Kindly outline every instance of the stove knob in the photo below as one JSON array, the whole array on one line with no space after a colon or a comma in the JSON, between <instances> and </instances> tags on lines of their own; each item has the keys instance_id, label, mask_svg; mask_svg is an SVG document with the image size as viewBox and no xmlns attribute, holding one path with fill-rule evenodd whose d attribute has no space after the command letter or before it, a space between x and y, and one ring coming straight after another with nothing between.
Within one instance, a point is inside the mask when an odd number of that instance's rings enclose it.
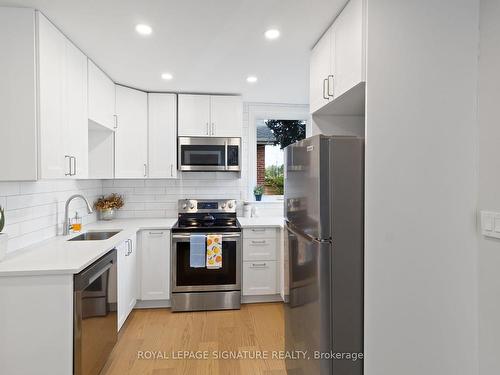
<instances>
[{"instance_id":1,"label":"stove knob","mask_svg":"<svg viewBox=\"0 0 500 375\"><path fill-rule=\"evenodd\" d=\"M234 203L230 202L229 201L228 206L231 210L233 208L233 204Z\"/></svg>"},{"instance_id":2,"label":"stove knob","mask_svg":"<svg viewBox=\"0 0 500 375\"><path fill-rule=\"evenodd\" d=\"M187 205L185 202L182 207L184 210L187 209Z\"/></svg>"},{"instance_id":3,"label":"stove knob","mask_svg":"<svg viewBox=\"0 0 500 375\"><path fill-rule=\"evenodd\" d=\"M224 209L225 209L226 205L225 201L224 203L221 204L221 208Z\"/></svg>"},{"instance_id":4,"label":"stove knob","mask_svg":"<svg viewBox=\"0 0 500 375\"><path fill-rule=\"evenodd\" d=\"M192 202L189 207L190 209L194 209L195 207L195 206Z\"/></svg>"}]
</instances>

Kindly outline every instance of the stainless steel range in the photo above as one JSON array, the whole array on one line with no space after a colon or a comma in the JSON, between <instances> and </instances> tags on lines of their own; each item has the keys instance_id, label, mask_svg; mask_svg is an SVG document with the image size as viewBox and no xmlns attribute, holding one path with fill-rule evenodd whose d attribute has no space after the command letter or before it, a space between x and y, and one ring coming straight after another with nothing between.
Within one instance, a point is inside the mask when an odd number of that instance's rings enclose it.
<instances>
[{"instance_id":1,"label":"stainless steel range","mask_svg":"<svg viewBox=\"0 0 500 375\"><path fill-rule=\"evenodd\" d=\"M235 309L240 309L241 291L241 228L236 217L236 200L198 200L188 199L178 201L178 222L172 229L172 255L171 259L172 293L172 311L185 311ZM212 268L207 264L201 264L193 265L192 253L195 249L194 239L202 241L201 246L205 248L214 237L220 239L221 260L217 268Z\"/></svg>"}]
</instances>

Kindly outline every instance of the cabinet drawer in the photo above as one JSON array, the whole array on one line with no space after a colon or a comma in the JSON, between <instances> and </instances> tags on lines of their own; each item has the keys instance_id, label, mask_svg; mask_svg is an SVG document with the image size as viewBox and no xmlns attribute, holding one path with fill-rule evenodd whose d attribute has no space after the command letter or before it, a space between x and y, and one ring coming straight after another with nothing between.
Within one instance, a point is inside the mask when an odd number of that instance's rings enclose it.
<instances>
[{"instance_id":1,"label":"cabinet drawer","mask_svg":"<svg viewBox=\"0 0 500 375\"><path fill-rule=\"evenodd\" d=\"M251 239L276 238L276 232L277 234L276 228L262 227L257 227L253 228L243 229L243 235L244 239L248 239L251 238Z\"/></svg>"},{"instance_id":2,"label":"cabinet drawer","mask_svg":"<svg viewBox=\"0 0 500 375\"><path fill-rule=\"evenodd\" d=\"M258 295L277 294L277 261L245 261L243 264L243 295Z\"/></svg>"},{"instance_id":3,"label":"cabinet drawer","mask_svg":"<svg viewBox=\"0 0 500 375\"><path fill-rule=\"evenodd\" d=\"M257 239L249 238L245 238L243 242L243 260L246 261L273 260L277 259L276 255L277 242L275 237L273 238L263 238Z\"/></svg>"}]
</instances>

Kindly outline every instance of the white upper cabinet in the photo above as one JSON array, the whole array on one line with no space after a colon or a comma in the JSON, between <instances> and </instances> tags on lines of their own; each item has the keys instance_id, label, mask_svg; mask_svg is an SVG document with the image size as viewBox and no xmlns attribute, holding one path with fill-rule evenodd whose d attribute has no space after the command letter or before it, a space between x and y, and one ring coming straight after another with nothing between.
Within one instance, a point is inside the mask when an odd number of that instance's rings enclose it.
<instances>
[{"instance_id":1,"label":"white upper cabinet","mask_svg":"<svg viewBox=\"0 0 500 375\"><path fill-rule=\"evenodd\" d=\"M153 178L177 178L177 95L173 94L151 93L148 96L148 113L149 117L148 130L148 157L149 161L148 168L148 177Z\"/></svg>"},{"instance_id":2,"label":"white upper cabinet","mask_svg":"<svg viewBox=\"0 0 500 375\"><path fill-rule=\"evenodd\" d=\"M88 119L96 123L109 129L114 129L115 125L115 84L106 74L89 59L88 62Z\"/></svg>"},{"instance_id":3,"label":"white upper cabinet","mask_svg":"<svg viewBox=\"0 0 500 375\"><path fill-rule=\"evenodd\" d=\"M178 131L180 136L210 136L210 95L191 95L181 94L178 96L179 104L178 124L179 128Z\"/></svg>"},{"instance_id":4,"label":"white upper cabinet","mask_svg":"<svg viewBox=\"0 0 500 375\"><path fill-rule=\"evenodd\" d=\"M141 91L117 85L116 88L116 103L117 127L115 133L115 178L142 178L147 177L148 157L148 113L147 94Z\"/></svg>"},{"instance_id":5,"label":"white upper cabinet","mask_svg":"<svg viewBox=\"0 0 500 375\"><path fill-rule=\"evenodd\" d=\"M66 106L66 113L64 141L65 152L70 158L73 178L83 179L88 177L88 131L87 90L87 57L76 47L68 40L66 40Z\"/></svg>"},{"instance_id":6,"label":"white upper cabinet","mask_svg":"<svg viewBox=\"0 0 500 375\"><path fill-rule=\"evenodd\" d=\"M179 94L179 113L178 128L179 136L219 137L241 137L242 129L242 104L241 97L235 96L197 95Z\"/></svg>"},{"instance_id":7,"label":"white upper cabinet","mask_svg":"<svg viewBox=\"0 0 500 375\"><path fill-rule=\"evenodd\" d=\"M334 99L328 93L328 86L331 82L331 64L333 48L334 46L332 42L332 28L330 28L319 41L313 49L311 54L310 63L310 111L313 112L321 108L331 100Z\"/></svg>"},{"instance_id":8,"label":"white upper cabinet","mask_svg":"<svg viewBox=\"0 0 500 375\"><path fill-rule=\"evenodd\" d=\"M364 29L364 17L363 0L351 0L344 9L335 21L332 42L332 64L334 91L334 97L337 98L361 82L365 81L365 66Z\"/></svg>"},{"instance_id":9,"label":"white upper cabinet","mask_svg":"<svg viewBox=\"0 0 500 375\"><path fill-rule=\"evenodd\" d=\"M66 175L72 174L71 161L69 155L65 155L65 141L64 143L66 116L65 111L68 110L65 106L66 96L65 67L66 43L65 38L42 14L38 13L38 47L39 55L38 59L39 85L39 148L39 177L48 179L55 178L62 178Z\"/></svg>"},{"instance_id":10,"label":"white upper cabinet","mask_svg":"<svg viewBox=\"0 0 500 375\"><path fill-rule=\"evenodd\" d=\"M366 80L366 59L365 20L365 0L350 0L329 29L313 49L310 60L310 109L311 113L318 111L350 90ZM364 105L364 100L359 103Z\"/></svg>"},{"instance_id":11,"label":"white upper cabinet","mask_svg":"<svg viewBox=\"0 0 500 375\"><path fill-rule=\"evenodd\" d=\"M242 133L242 114L243 110L241 97L237 96L210 96L211 100L211 120L210 124L211 128L211 135L218 137L241 137Z\"/></svg>"}]
</instances>

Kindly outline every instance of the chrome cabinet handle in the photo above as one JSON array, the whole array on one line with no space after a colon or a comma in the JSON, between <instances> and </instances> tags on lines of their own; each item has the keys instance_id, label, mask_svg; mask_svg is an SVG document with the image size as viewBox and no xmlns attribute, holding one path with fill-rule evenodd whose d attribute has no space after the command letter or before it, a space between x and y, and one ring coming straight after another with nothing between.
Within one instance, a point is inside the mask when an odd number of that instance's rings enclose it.
<instances>
[{"instance_id":1,"label":"chrome cabinet handle","mask_svg":"<svg viewBox=\"0 0 500 375\"><path fill-rule=\"evenodd\" d=\"M74 167L72 176L73 175L74 177L77 173L77 161L76 157L72 156L71 155L70 159L73 159L74 163L73 162Z\"/></svg>"},{"instance_id":2,"label":"chrome cabinet handle","mask_svg":"<svg viewBox=\"0 0 500 375\"><path fill-rule=\"evenodd\" d=\"M118 115L116 114L113 115L114 119L114 124L113 128L116 129L118 128Z\"/></svg>"},{"instance_id":3,"label":"chrome cabinet handle","mask_svg":"<svg viewBox=\"0 0 500 375\"><path fill-rule=\"evenodd\" d=\"M209 124L207 121L206 125L207 129L206 131L206 135L210 135L209 132Z\"/></svg>"},{"instance_id":4,"label":"chrome cabinet handle","mask_svg":"<svg viewBox=\"0 0 500 375\"><path fill-rule=\"evenodd\" d=\"M143 164L144 168L144 177L148 176L147 175L147 164L145 163Z\"/></svg>"},{"instance_id":5,"label":"chrome cabinet handle","mask_svg":"<svg viewBox=\"0 0 500 375\"><path fill-rule=\"evenodd\" d=\"M334 77L333 75L329 75L327 78L327 94L330 98L331 95L332 99L334 97L333 86L333 81ZM332 94L330 94L330 77L332 80Z\"/></svg>"},{"instance_id":6,"label":"chrome cabinet handle","mask_svg":"<svg viewBox=\"0 0 500 375\"><path fill-rule=\"evenodd\" d=\"M171 164L170 167L171 177L173 177L173 164Z\"/></svg>"},{"instance_id":7,"label":"chrome cabinet handle","mask_svg":"<svg viewBox=\"0 0 500 375\"><path fill-rule=\"evenodd\" d=\"M251 232L264 232L267 230L264 228L255 228L251 230L253 231Z\"/></svg>"},{"instance_id":8,"label":"chrome cabinet handle","mask_svg":"<svg viewBox=\"0 0 500 375\"><path fill-rule=\"evenodd\" d=\"M163 235L164 233L163 231L157 232L151 232L150 230L149 234L152 235Z\"/></svg>"},{"instance_id":9,"label":"chrome cabinet handle","mask_svg":"<svg viewBox=\"0 0 500 375\"><path fill-rule=\"evenodd\" d=\"M71 156L67 155L65 155L65 159L68 158L69 166L68 164L69 170L69 172L65 173L65 176L71 176L72 174L72 169Z\"/></svg>"},{"instance_id":10,"label":"chrome cabinet handle","mask_svg":"<svg viewBox=\"0 0 500 375\"><path fill-rule=\"evenodd\" d=\"M254 244L266 244L267 241L265 240L258 241L254 240L252 240L251 243Z\"/></svg>"},{"instance_id":11,"label":"chrome cabinet handle","mask_svg":"<svg viewBox=\"0 0 500 375\"><path fill-rule=\"evenodd\" d=\"M267 267L267 263L252 263L251 268L263 268Z\"/></svg>"},{"instance_id":12,"label":"chrome cabinet handle","mask_svg":"<svg viewBox=\"0 0 500 375\"><path fill-rule=\"evenodd\" d=\"M323 81L323 97L325 100L329 100L329 96L327 96L327 94L325 92L325 84L328 84L328 78L325 78Z\"/></svg>"},{"instance_id":13,"label":"chrome cabinet handle","mask_svg":"<svg viewBox=\"0 0 500 375\"><path fill-rule=\"evenodd\" d=\"M212 123L212 129L211 134L214 135L215 135L215 123Z\"/></svg>"}]
</instances>

